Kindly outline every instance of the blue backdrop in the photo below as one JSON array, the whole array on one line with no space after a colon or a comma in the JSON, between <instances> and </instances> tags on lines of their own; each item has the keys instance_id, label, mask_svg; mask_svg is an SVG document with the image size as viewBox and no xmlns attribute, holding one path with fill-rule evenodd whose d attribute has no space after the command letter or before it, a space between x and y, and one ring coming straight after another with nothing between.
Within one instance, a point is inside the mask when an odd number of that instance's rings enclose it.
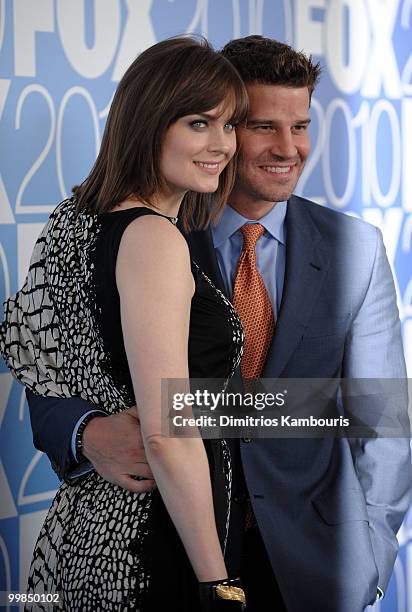
<instances>
[{"instance_id":1,"label":"blue backdrop","mask_svg":"<svg viewBox=\"0 0 412 612\"><path fill-rule=\"evenodd\" d=\"M34 240L52 209L87 174L96 155L115 86L129 64L139 52L162 38L185 32L203 33L218 47L231 38L259 33L285 41L319 58L324 68L323 79L313 98L311 131L313 151L296 193L347 213L357 215L382 228L389 259L394 271L409 373L412 369L412 0L104 0L0 0L0 302L22 284ZM4 365L0 364L0 591L24 591L29 560L35 537L58 484L45 457L34 449L22 387L11 379ZM412 611L412 519L412 513L399 534L401 550L386 599L373 608L385 612Z\"/></svg>"}]
</instances>

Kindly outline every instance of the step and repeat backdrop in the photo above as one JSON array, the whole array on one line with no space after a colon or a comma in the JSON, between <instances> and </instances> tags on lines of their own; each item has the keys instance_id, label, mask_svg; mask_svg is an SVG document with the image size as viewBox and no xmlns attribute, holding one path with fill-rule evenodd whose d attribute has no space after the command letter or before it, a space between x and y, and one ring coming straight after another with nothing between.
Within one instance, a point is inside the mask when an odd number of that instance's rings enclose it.
<instances>
[{"instance_id":1,"label":"step and repeat backdrop","mask_svg":"<svg viewBox=\"0 0 412 612\"><path fill-rule=\"evenodd\" d=\"M412 375L412 0L0 0L0 302L22 285L34 241L52 209L71 192L71 187L86 177L98 150L113 92L124 71L138 53L163 38L186 32L204 33L218 48L231 38L257 33L287 42L319 59L325 71L312 103L312 154L296 192L324 205L360 217L381 228L395 279L409 374ZM24 591L29 561L35 538L58 484L45 456L33 448L28 411L22 387L14 381L0 362L0 591ZM389 612L412 611L412 512L399 533L400 552L386 598L373 609Z\"/></svg>"}]
</instances>

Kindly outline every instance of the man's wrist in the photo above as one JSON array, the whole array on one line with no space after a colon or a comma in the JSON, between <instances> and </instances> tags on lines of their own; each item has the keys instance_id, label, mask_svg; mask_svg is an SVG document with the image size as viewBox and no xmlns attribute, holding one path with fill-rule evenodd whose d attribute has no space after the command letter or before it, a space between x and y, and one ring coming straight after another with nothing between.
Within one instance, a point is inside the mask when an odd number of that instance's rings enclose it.
<instances>
[{"instance_id":1,"label":"man's wrist","mask_svg":"<svg viewBox=\"0 0 412 612\"><path fill-rule=\"evenodd\" d=\"M72 454L75 460L79 464L88 461L83 452L83 438L85 430L87 426L94 418L99 417L103 417L108 416L106 413L100 410L92 410L83 415L76 425L74 432L73 430L72 445Z\"/></svg>"}]
</instances>

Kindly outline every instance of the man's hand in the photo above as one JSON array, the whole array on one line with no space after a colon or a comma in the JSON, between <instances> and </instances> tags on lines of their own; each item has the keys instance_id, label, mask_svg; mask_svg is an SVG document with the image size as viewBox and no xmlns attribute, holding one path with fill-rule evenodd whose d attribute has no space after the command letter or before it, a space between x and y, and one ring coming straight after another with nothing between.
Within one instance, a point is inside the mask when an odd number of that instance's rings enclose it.
<instances>
[{"instance_id":1,"label":"man's hand","mask_svg":"<svg viewBox=\"0 0 412 612\"><path fill-rule=\"evenodd\" d=\"M137 408L133 407L121 413L100 418L94 418L87 424L83 433L82 453L93 465L98 474L108 481L132 492L140 493L152 490L155 485L152 473L147 462L142 440ZM147 480L135 480L133 476L143 477Z\"/></svg>"}]
</instances>

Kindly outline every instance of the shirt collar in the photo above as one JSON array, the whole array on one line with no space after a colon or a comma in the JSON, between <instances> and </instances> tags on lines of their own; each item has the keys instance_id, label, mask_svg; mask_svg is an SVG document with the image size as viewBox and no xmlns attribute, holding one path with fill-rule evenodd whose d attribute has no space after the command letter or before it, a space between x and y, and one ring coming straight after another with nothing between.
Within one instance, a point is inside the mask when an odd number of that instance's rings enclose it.
<instances>
[{"instance_id":1,"label":"shirt collar","mask_svg":"<svg viewBox=\"0 0 412 612\"><path fill-rule=\"evenodd\" d=\"M223 211L216 226L212 221L211 226L214 247L218 248L246 223L259 223L264 226L266 231L274 238L284 245L285 243L285 220L287 205L287 201L282 202L278 202L265 216L258 220L249 219L241 215L228 205L224 206Z\"/></svg>"}]
</instances>

